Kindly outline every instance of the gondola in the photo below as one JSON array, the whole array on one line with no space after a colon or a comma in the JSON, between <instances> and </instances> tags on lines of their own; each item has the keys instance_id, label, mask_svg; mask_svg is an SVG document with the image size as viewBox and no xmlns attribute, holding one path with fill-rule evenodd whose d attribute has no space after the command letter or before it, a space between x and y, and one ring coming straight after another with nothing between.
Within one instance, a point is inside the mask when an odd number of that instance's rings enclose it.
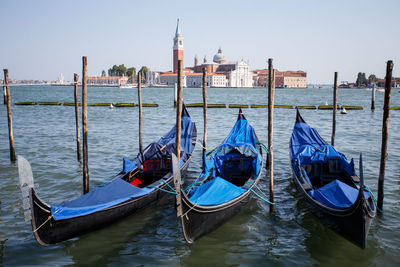
<instances>
[{"instance_id":1,"label":"gondola","mask_svg":"<svg viewBox=\"0 0 400 267\"><path fill-rule=\"evenodd\" d=\"M181 187L177 197L177 206L181 206L181 212L178 211L185 240L189 243L191 243L201 236L213 230L238 212L241 208L247 204L250 199L252 190L254 190L261 176L262 170L262 149L257 145L258 139L253 128L246 119L240 109L236 123L231 131L219 147L210 153L208 158L204 154L204 169L200 175L193 184L184 190Z\"/></svg>"},{"instance_id":2,"label":"gondola","mask_svg":"<svg viewBox=\"0 0 400 267\"><path fill-rule=\"evenodd\" d=\"M290 142L290 155L291 165L294 176L294 181L302 195L311 206L311 210L336 232L363 249L365 248L367 235L371 224L376 214L376 208L372 193L364 185L362 170L362 157L360 154L360 161L359 176L357 176L354 165L354 160L348 161L345 155L339 152L332 146L325 142L315 129L311 128L304 120L301 116L300 112L297 110L296 120Z\"/></svg>"},{"instance_id":3,"label":"gondola","mask_svg":"<svg viewBox=\"0 0 400 267\"><path fill-rule=\"evenodd\" d=\"M173 180L171 158L171 154L175 152L175 145L176 125L158 141L149 145L132 161L123 158L123 170L109 181L106 185L99 187L76 199L56 205L48 205L39 198L34 188L32 171L28 161L22 157L18 155L18 164L20 183L26 209L25 218L31 221L34 236L39 244L44 245L54 244L92 231L110 224L120 219L136 212L156 202L168 192L173 192ZM187 170L196 141L197 135L196 127L184 106L182 110L181 135L181 160L179 169L183 175Z\"/></svg>"}]
</instances>

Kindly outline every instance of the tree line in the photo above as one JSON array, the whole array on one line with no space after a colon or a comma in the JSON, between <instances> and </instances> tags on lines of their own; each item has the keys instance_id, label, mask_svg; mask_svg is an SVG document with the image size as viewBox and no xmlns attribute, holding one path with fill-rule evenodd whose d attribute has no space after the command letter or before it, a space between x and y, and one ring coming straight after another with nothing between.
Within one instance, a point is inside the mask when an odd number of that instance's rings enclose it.
<instances>
[{"instance_id":1,"label":"tree line","mask_svg":"<svg viewBox=\"0 0 400 267\"><path fill-rule=\"evenodd\" d=\"M364 87L369 86L367 85L371 83L376 84L378 80L378 78L373 74L369 75L368 79L366 78L366 74L362 72L359 72L357 76L356 85L358 87ZM400 82L400 79L398 78L393 77L393 81Z\"/></svg>"},{"instance_id":2,"label":"tree line","mask_svg":"<svg viewBox=\"0 0 400 267\"><path fill-rule=\"evenodd\" d=\"M137 76L136 69L137 68L133 67L128 68L123 64L119 65L113 65L111 69L110 67L108 70L108 76L112 76L117 77L125 76L129 77L129 81L132 82L136 81ZM146 66L142 66L139 71L140 72L142 77L142 81L146 81L149 70ZM103 77L107 76L105 70L103 70L101 76Z\"/></svg>"}]
</instances>

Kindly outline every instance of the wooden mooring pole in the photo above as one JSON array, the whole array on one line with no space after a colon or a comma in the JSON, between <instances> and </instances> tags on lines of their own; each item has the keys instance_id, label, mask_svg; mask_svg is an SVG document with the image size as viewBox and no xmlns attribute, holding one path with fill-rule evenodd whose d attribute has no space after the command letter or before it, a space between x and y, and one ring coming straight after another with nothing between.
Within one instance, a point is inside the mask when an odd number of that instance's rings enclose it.
<instances>
[{"instance_id":1,"label":"wooden mooring pole","mask_svg":"<svg viewBox=\"0 0 400 267\"><path fill-rule=\"evenodd\" d=\"M275 74L272 63L273 59L269 57L268 62L268 148L269 154L267 158L268 160L269 172L270 182L269 187L270 185L270 203L274 203L274 183L273 160L273 122L274 100L275 78ZM270 204L270 212L274 212L274 205Z\"/></svg>"},{"instance_id":2,"label":"wooden mooring pole","mask_svg":"<svg viewBox=\"0 0 400 267\"><path fill-rule=\"evenodd\" d=\"M177 104L177 96L178 92L176 91L178 91L177 87L177 83L175 83L174 88L174 108L176 108Z\"/></svg>"},{"instance_id":3,"label":"wooden mooring pole","mask_svg":"<svg viewBox=\"0 0 400 267\"><path fill-rule=\"evenodd\" d=\"M384 105L383 112L382 135L381 152L380 167L378 185L378 210L383 211L384 186L384 181L385 169L386 161L388 156L387 151L387 143L389 131L389 119L390 101L391 91L392 77L393 63L390 59L387 63L386 74L385 88Z\"/></svg>"},{"instance_id":4,"label":"wooden mooring pole","mask_svg":"<svg viewBox=\"0 0 400 267\"><path fill-rule=\"evenodd\" d=\"M10 159L13 163L14 162L16 161L16 157L13 139L13 131L12 122L11 103L11 97L9 85L8 76L8 69L4 69L4 77L6 90L7 98L7 103L8 123L9 135L10 155Z\"/></svg>"},{"instance_id":5,"label":"wooden mooring pole","mask_svg":"<svg viewBox=\"0 0 400 267\"><path fill-rule=\"evenodd\" d=\"M74 92L75 110L76 128L76 133L77 151L77 160L80 161L81 159L80 139L80 132L79 113L78 92L78 74L74 73Z\"/></svg>"},{"instance_id":6,"label":"wooden mooring pole","mask_svg":"<svg viewBox=\"0 0 400 267\"><path fill-rule=\"evenodd\" d=\"M7 94L6 87L3 83L3 91L4 101L4 105L8 104L7 103ZM5 81L2 82L5 83Z\"/></svg>"},{"instance_id":7,"label":"wooden mooring pole","mask_svg":"<svg viewBox=\"0 0 400 267\"><path fill-rule=\"evenodd\" d=\"M338 89L337 84L337 78L338 74L336 71L334 74L334 79L333 96L333 114L332 127L331 144L333 147L334 145L335 134L336 128L336 122L337 104L337 93Z\"/></svg>"},{"instance_id":8,"label":"wooden mooring pole","mask_svg":"<svg viewBox=\"0 0 400 267\"><path fill-rule=\"evenodd\" d=\"M203 68L203 86L202 90L203 100L203 108L204 126L203 145L203 156L204 156L206 152L207 142L207 96L206 92L207 82L206 68ZM203 160L203 168L205 163Z\"/></svg>"},{"instance_id":9,"label":"wooden mooring pole","mask_svg":"<svg viewBox=\"0 0 400 267\"><path fill-rule=\"evenodd\" d=\"M374 111L375 109L375 84L372 84L372 89L371 104L371 110Z\"/></svg>"},{"instance_id":10,"label":"wooden mooring pole","mask_svg":"<svg viewBox=\"0 0 400 267\"><path fill-rule=\"evenodd\" d=\"M89 191L89 180L88 157L88 140L87 117L87 57L83 56L82 60L83 64L82 77L82 126L83 135L82 133L83 139L83 190L84 194L88 193Z\"/></svg>"},{"instance_id":11,"label":"wooden mooring pole","mask_svg":"<svg viewBox=\"0 0 400 267\"><path fill-rule=\"evenodd\" d=\"M177 80L178 84L177 89L178 89L177 96L176 120L176 134L175 147L178 166L179 171L180 173L180 162L181 140L181 132L182 98L182 60L178 60L178 67ZM174 181L175 189L177 193L176 197L176 201L177 215L178 217L182 215L182 212L181 197L180 193L181 189L181 184L180 175L176 177L174 177Z\"/></svg>"},{"instance_id":12,"label":"wooden mooring pole","mask_svg":"<svg viewBox=\"0 0 400 267\"><path fill-rule=\"evenodd\" d=\"M142 138L142 105L141 88L141 72L138 72L138 83L137 81L138 87L138 96L139 114L139 150L142 151L143 151Z\"/></svg>"}]
</instances>

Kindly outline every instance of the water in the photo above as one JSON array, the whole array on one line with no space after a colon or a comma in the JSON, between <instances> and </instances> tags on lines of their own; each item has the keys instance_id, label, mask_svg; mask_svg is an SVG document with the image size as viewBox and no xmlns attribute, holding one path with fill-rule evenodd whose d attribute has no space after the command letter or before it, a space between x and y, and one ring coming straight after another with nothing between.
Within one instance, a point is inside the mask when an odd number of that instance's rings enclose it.
<instances>
[{"instance_id":1,"label":"water","mask_svg":"<svg viewBox=\"0 0 400 267\"><path fill-rule=\"evenodd\" d=\"M274 109L275 213L270 214L268 205L259 199L253 198L241 212L215 231L201 238L191 245L185 243L173 206L173 196L168 196L156 205L105 228L53 246L43 247L37 244L33 237L30 224L25 223L19 189L16 164L10 163L7 125L6 106L0 105L0 266L27 266L31 265L52 266L77 265L106 266L135 265L191 266L204 265L269 265L286 266L290 265L359 266L400 266L400 218L400 174L398 160L400 156L400 111L391 111L385 183L384 215L376 217L369 233L366 250L361 250L329 229L315 217L297 192L291 176L288 147L295 118L295 110L285 109ZM12 105L15 149L17 153L28 159L32 165L35 182L40 184L38 195L47 202L55 204L80 196L82 192L82 166L76 159L74 108L67 106L18 106ZM126 108L88 107L90 187L94 188L122 169L122 157L134 158L138 150L138 108ZM369 110L371 91L355 89L339 90L338 100L341 105L359 105L365 108L361 111L348 110L348 115L337 114L336 148L350 157L354 157L358 166L359 152L363 153L364 174L367 184L373 192L377 192L381 139L383 93L377 92L375 113ZM144 103L159 103L159 108L143 108L143 143L147 144L156 140L174 124L175 114L172 106L173 96L171 88L146 88L142 90ZM27 86L13 86L12 91L12 102L25 101L48 101L73 102L73 87ZM267 104L267 92L265 88L255 89L210 88L208 92L208 103L245 104ZM326 101L332 103L332 89L277 89L275 103L291 105L324 105ZM208 149L216 147L228 133L236 120L237 109L208 109ZM137 102L137 89L99 88L88 88L88 103L113 102ZM330 141L332 111L303 110L302 115L309 124L317 129L323 138ZM267 143L267 109L244 109L245 116L254 127L261 142ZM201 147L197 145L186 182L190 183L200 173L201 161ZM202 102L201 89L184 88L183 97L186 103ZM199 140L202 141L203 125L202 108L189 108L190 113L197 125ZM392 92L391 106L400 106L400 93L395 88ZM261 187L268 194L268 183L264 172Z\"/></svg>"}]
</instances>

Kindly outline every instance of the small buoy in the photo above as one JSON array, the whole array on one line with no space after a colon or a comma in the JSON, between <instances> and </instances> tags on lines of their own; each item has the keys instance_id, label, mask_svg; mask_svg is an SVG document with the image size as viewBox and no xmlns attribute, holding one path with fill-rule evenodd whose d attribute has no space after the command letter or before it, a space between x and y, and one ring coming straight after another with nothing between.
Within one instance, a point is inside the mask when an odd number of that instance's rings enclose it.
<instances>
[{"instance_id":1,"label":"small buoy","mask_svg":"<svg viewBox=\"0 0 400 267\"><path fill-rule=\"evenodd\" d=\"M347 112L345 108L343 107L342 106L341 114L347 114Z\"/></svg>"},{"instance_id":2,"label":"small buoy","mask_svg":"<svg viewBox=\"0 0 400 267\"><path fill-rule=\"evenodd\" d=\"M113 109L114 107L112 103L110 105L110 109Z\"/></svg>"}]
</instances>

